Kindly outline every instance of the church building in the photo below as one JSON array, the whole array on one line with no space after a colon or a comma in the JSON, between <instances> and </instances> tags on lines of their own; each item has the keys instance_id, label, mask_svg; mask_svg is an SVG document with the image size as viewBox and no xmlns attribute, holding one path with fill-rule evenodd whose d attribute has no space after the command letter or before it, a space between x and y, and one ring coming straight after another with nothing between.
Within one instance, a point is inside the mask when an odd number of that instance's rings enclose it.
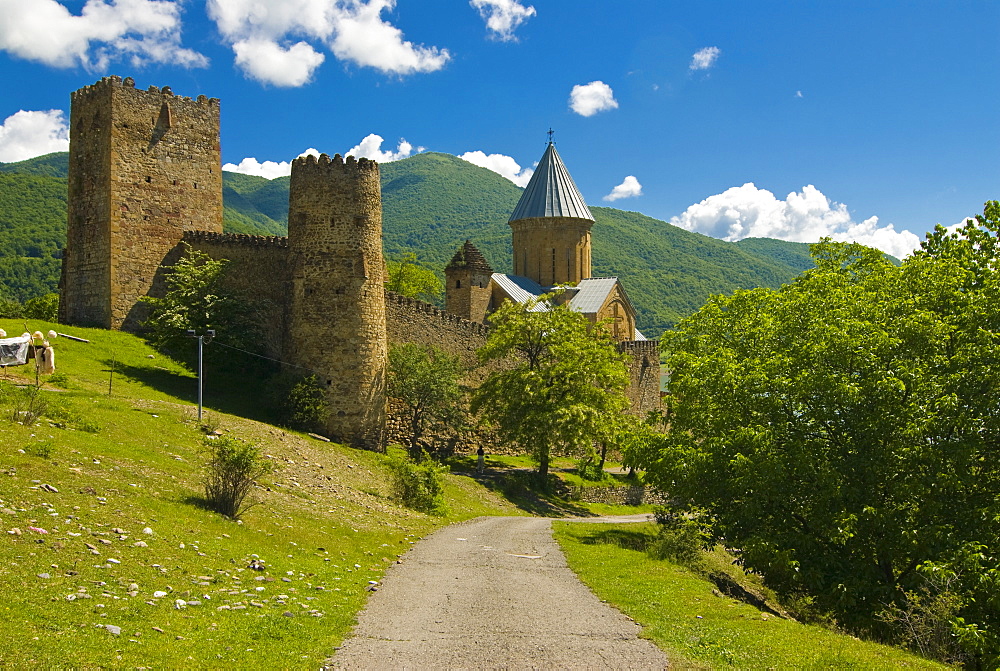
<instances>
[{"instance_id":1,"label":"church building","mask_svg":"<svg viewBox=\"0 0 1000 671\"><path fill-rule=\"evenodd\" d=\"M568 301L571 308L586 315L593 324L607 319L618 342L647 340L636 328L636 311L617 277L592 278L591 257L591 229L595 220L551 140L509 220L512 231L514 270L512 274L494 272L479 250L468 240L456 253L446 268L446 311L467 320L482 323L505 300L524 303L561 286L566 288L558 300Z\"/></svg>"}]
</instances>

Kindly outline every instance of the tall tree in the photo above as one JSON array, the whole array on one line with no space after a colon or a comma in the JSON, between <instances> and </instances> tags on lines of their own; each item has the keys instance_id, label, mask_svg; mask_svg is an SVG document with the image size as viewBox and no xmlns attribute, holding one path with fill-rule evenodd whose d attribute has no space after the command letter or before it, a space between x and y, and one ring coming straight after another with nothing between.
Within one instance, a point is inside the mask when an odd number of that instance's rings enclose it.
<instances>
[{"instance_id":1,"label":"tall tree","mask_svg":"<svg viewBox=\"0 0 1000 671\"><path fill-rule=\"evenodd\" d=\"M583 314L571 310L568 304L548 305L553 295L546 295L535 301L520 304L505 302L490 318L493 326L486 344L478 353L483 362L502 361L473 395L472 410L488 423L495 426L501 438L532 454L538 463L538 473L543 483L547 478L551 453L578 453L590 448L593 441L601 438L601 430L608 418L627 410L628 400L624 393L628 380L624 358L603 326L593 327Z\"/></svg>"},{"instance_id":2,"label":"tall tree","mask_svg":"<svg viewBox=\"0 0 1000 671\"><path fill-rule=\"evenodd\" d=\"M824 241L812 248L817 267L779 290L759 289L715 297L664 340L670 374L667 433L631 457L655 482L679 499L712 511L716 532L738 551L744 565L763 574L771 585L785 592L806 592L844 623L859 630L877 630L876 613L922 586L921 566L969 564L969 550L997 540L1000 529L1000 374L1000 259L997 255L1000 205L992 201L982 215L954 234L939 228L898 268L870 248ZM959 616L979 619L954 624L993 632L996 647L1000 613L997 602L985 609L968 590ZM995 555L976 555L998 574Z\"/></svg>"},{"instance_id":3,"label":"tall tree","mask_svg":"<svg viewBox=\"0 0 1000 671\"><path fill-rule=\"evenodd\" d=\"M390 371L388 381L388 395L402 402L407 408L409 450L412 456L418 457L421 451L419 443L431 425L437 422L449 423L454 428L463 421L462 398L463 394L458 382L463 370L460 360L437 347L407 343L393 346L389 352Z\"/></svg>"}]
</instances>

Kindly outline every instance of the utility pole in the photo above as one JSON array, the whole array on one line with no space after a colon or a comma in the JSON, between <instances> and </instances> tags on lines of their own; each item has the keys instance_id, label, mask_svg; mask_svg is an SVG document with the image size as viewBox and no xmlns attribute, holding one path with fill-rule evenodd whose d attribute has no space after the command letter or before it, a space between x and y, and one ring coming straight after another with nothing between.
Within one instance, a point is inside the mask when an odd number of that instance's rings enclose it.
<instances>
[{"instance_id":1,"label":"utility pole","mask_svg":"<svg viewBox=\"0 0 1000 671\"><path fill-rule=\"evenodd\" d=\"M215 329L208 329L205 334L197 335L195 330L190 329L186 331L186 337L197 338L198 344L197 364L198 390L197 394L198 402L198 420L200 423L202 419L203 403L203 348L204 344L210 343L215 335Z\"/></svg>"}]
</instances>

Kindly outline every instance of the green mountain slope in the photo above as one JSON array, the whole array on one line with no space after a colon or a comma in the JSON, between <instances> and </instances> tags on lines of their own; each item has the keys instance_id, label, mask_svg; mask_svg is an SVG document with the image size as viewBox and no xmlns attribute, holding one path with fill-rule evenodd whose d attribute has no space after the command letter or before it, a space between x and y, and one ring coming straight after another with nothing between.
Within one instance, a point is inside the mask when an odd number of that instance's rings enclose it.
<instances>
[{"instance_id":1,"label":"green mountain slope","mask_svg":"<svg viewBox=\"0 0 1000 671\"><path fill-rule=\"evenodd\" d=\"M55 291L59 276L61 261L61 250L65 246L66 214L66 178L47 176L42 173L21 173L0 170L0 296L5 294L20 301Z\"/></svg>"},{"instance_id":2,"label":"green mountain slope","mask_svg":"<svg viewBox=\"0 0 1000 671\"><path fill-rule=\"evenodd\" d=\"M806 244L754 238L730 243L689 232L643 214L594 206L594 275L621 277L639 313L639 328L653 338L704 303L709 295L757 286L778 286L812 265ZM464 239L471 239L499 273L511 270L510 230L506 222L523 190L498 174L447 154L428 152L382 166L384 249L390 259L412 250L428 266L441 270ZM62 152L0 167L0 284L20 300L56 289L59 270L58 250L65 244L65 191L68 154ZM228 172L223 174L224 226L228 232L275 235L286 234L289 178L268 179Z\"/></svg>"},{"instance_id":3,"label":"green mountain slope","mask_svg":"<svg viewBox=\"0 0 1000 671\"><path fill-rule=\"evenodd\" d=\"M812 268L814 264L810 255L808 243L792 242L768 238L746 238L733 243L745 251L761 257L772 259L800 271Z\"/></svg>"}]
</instances>

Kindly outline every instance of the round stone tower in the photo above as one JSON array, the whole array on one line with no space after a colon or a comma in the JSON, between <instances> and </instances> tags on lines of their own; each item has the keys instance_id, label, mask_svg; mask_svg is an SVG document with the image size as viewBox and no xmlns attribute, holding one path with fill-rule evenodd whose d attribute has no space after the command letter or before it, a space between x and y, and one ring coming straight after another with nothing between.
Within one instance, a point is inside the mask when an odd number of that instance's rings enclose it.
<instances>
[{"instance_id":1,"label":"round stone tower","mask_svg":"<svg viewBox=\"0 0 1000 671\"><path fill-rule=\"evenodd\" d=\"M512 231L514 274L530 278L545 287L561 284L575 284L591 276L591 230L594 220L583 198L551 141L530 180L509 221Z\"/></svg>"},{"instance_id":2,"label":"round stone tower","mask_svg":"<svg viewBox=\"0 0 1000 671\"><path fill-rule=\"evenodd\" d=\"M386 330L380 177L378 164L367 159L322 155L297 158L292 165L289 204L288 236L292 275L287 356L295 363L316 372L327 391L329 406L326 432L333 440L368 449L383 450L386 414L387 337Z\"/></svg>"}]
</instances>

